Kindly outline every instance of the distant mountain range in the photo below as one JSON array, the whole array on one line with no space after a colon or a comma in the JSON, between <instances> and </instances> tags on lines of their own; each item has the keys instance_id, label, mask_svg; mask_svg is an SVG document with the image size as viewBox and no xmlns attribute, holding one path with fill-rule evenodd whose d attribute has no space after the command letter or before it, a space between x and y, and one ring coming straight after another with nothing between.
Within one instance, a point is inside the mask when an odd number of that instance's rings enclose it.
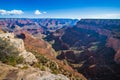
<instances>
[{"instance_id":1,"label":"distant mountain range","mask_svg":"<svg viewBox=\"0 0 120 80\"><path fill-rule=\"evenodd\" d=\"M22 28L33 29L39 29L40 28L45 31L46 30L55 30L59 29L63 27L67 27L70 26L68 27L75 25L78 20L76 19L23 19L25 18L20 19L12 18L14 19L10 18L3 19L5 18L1 19L0 20L0 25L3 27L7 27L12 29L16 27L14 26L18 26Z\"/></svg>"}]
</instances>

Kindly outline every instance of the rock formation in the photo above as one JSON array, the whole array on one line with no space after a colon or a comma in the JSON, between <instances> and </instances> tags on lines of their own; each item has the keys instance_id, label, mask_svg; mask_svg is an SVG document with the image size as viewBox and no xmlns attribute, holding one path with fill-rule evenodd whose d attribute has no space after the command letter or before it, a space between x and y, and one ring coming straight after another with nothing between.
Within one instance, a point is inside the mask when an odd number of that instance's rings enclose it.
<instances>
[{"instance_id":1,"label":"rock formation","mask_svg":"<svg viewBox=\"0 0 120 80\"><path fill-rule=\"evenodd\" d=\"M21 55L24 59L25 63L27 63L31 64L35 62L37 62L37 60L34 55L30 52L27 52L24 46L24 43L22 39L15 38L15 37L14 33L2 33L1 35L0 33L0 37L4 39L9 41L11 45L15 45L13 46L20 52L18 53L20 57Z\"/></svg>"}]
</instances>

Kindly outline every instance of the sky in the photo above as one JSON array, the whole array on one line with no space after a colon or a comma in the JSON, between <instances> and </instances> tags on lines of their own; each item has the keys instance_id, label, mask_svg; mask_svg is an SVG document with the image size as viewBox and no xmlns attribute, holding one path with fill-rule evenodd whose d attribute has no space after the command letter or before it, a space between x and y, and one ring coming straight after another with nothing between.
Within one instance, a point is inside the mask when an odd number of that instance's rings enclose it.
<instances>
[{"instance_id":1,"label":"sky","mask_svg":"<svg viewBox=\"0 0 120 80\"><path fill-rule=\"evenodd\" d=\"M0 0L0 18L69 18L73 19L90 18L94 18L115 19L120 19L120 0Z\"/></svg>"}]
</instances>

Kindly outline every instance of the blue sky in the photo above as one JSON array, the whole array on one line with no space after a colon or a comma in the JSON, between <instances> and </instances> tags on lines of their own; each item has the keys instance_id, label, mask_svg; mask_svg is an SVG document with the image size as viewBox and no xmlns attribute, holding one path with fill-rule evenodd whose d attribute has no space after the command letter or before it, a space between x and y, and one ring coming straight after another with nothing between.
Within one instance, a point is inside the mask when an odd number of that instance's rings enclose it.
<instances>
[{"instance_id":1,"label":"blue sky","mask_svg":"<svg viewBox=\"0 0 120 80\"><path fill-rule=\"evenodd\" d=\"M109 18L120 19L120 0L0 0L0 18L9 18L7 17L16 18L75 18L79 19L84 18Z\"/></svg>"}]
</instances>

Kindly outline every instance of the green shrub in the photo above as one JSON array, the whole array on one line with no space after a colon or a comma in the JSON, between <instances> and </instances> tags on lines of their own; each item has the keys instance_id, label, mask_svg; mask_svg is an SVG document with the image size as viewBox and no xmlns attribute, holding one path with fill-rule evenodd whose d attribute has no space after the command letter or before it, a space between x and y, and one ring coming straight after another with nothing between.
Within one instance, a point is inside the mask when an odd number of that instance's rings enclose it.
<instances>
[{"instance_id":1,"label":"green shrub","mask_svg":"<svg viewBox=\"0 0 120 80\"><path fill-rule=\"evenodd\" d=\"M30 68L26 65L21 68L22 69L26 69Z\"/></svg>"},{"instance_id":2,"label":"green shrub","mask_svg":"<svg viewBox=\"0 0 120 80\"><path fill-rule=\"evenodd\" d=\"M53 71L52 69L52 73L57 75L58 74L60 73L59 70L54 69Z\"/></svg>"},{"instance_id":3,"label":"green shrub","mask_svg":"<svg viewBox=\"0 0 120 80\"><path fill-rule=\"evenodd\" d=\"M38 68L43 71L47 70L46 69L45 66L44 66L40 63L35 63L33 66L33 67Z\"/></svg>"},{"instance_id":4,"label":"green shrub","mask_svg":"<svg viewBox=\"0 0 120 80\"><path fill-rule=\"evenodd\" d=\"M22 64L24 61L23 57L21 56L17 56L16 58L17 64Z\"/></svg>"},{"instance_id":5,"label":"green shrub","mask_svg":"<svg viewBox=\"0 0 120 80\"><path fill-rule=\"evenodd\" d=\"M36 68L41 68L42 64L38 63L36 63L32 66Z\"/></svg>"},{"instance_id":6,"label":"green shrub","mask_svg":"<svg viewBox=\"0 0 120 80\"><path fill-rule=\"evenodd\" d=\"M9 65L15 66L17 64L16 61L15 57L9 57L6 59L6 63Z\"/></svg>"},{"instance_id":7,"label":"green shrub","mask_svg":"<svg viewBox=\"0 0 120 80\"><path fill-rule=\"evenodd\" d=\"M47 70L46 69L45 66L42 66L41 69L43 71Z\"/></svg>"}]
</instances>

